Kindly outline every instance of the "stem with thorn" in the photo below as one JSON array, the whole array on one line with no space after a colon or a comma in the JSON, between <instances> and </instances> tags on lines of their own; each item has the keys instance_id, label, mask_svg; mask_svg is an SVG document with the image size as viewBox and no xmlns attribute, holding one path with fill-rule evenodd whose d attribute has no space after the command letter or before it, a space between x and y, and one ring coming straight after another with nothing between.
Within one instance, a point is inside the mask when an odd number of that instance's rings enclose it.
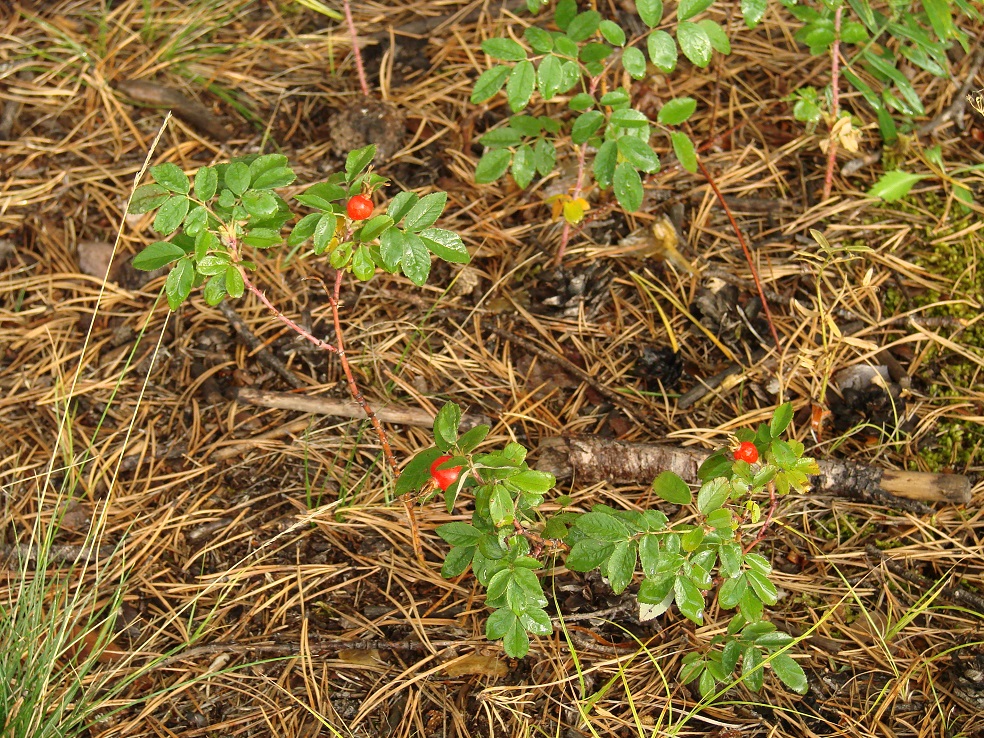
<instances>
[{"instance_id":1,"label":"stem with thorn","mask_svg":"<svg viewBox=\"0 0 984 738\"><path fill-rule=\"evenodd\" d=\"M831 84L832 92L831 99L833 124L835 127L839 116L839 42L841 31L842 5L838 5L835 11L834 22L834 38L831 48ZM822 201L826 201L831 195L834 168L836 164L837 140L833 135L829 142L827 165L825 174Z\"/></svg>"},{"instance_id":2,"label":"stem with thorn","mask_svg":"<svg viewBox=\"0 0 984 738\"><path fill-rule=\"evenodd\" d=\"M334 346L318 338L277 309L259 288L250 280L248 272L239 262L239 249L236 241L230 241L231 249L246 287L284 325L319 348L337 356L343 370L351 397L360 406L372 425L379 439L385 460L395 478L399 478L400 472L386 433L380 421L358 386L346 354L338 306L344 271L336 271L334 287L329 296L337 345ZM401 497L406 510L410 527L414 552L420 562L424 560L419 528L414 509L414 499L408 494Z\"/></svg>"},{"instance_id":3,"label":"stem with thorn","mask_svg":"<svg viewBox=\"0 0 984 738\"><path fill-rule=\"evenodd\" d=\"M711 187L725 212L739 241L752 274L767 320L773 338L777 349L781 351L781 342L774 324L767 299L749 249L741 231L726 201L713 178L702 162L697 158L697 164Z\"/></svg>"},{"instance_id":4,"label":"stem with thorn","mask_svg":"<svg viewBox=\"0 0 984 738\"><path fill-rule=\"evenodd\" d=\"M358 37L352 14L349 0L343 0L343 10L352 46L352 50L362 93L366 97L370 95L358 41Z\"/></svg>"}]
</instances>

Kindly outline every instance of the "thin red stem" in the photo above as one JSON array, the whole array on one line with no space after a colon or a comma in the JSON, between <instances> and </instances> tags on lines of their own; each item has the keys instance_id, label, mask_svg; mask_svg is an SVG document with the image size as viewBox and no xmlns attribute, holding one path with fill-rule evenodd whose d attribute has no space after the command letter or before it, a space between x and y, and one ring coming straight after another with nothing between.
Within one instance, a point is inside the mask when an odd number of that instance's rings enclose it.
<instances>
[{"instance_id":1,"label":"thin red stem","mask_svg":"<svg viewBox=\"0 0 984 738\"><path fill-rule=\"evenodd\" d=\"M354 58L361 89L363 95L368 97L370 93L366 77L358 41L358 37L353 18L350 5L349 0L343 0L343 9L352 45L352 51Z\"/></svg>"},{"instance_id":2,"label":"thin red stem","mask_svg":"<svg viewBox=\"0 0 984 738\"><path fill-rule=\"evenodd\" d=\"M841 30L842 6L838 5L835 11L834 24L835 37L831 49L831 81L832 93L831 97L832 109L832 130L836 130L836 126L839 116L839 42ZM836 137L831 136L829 143L827 165L825 174L822 200L825 201L831 196L834 169L836 164L837 142Z\"/></svg>"},{"instance_id":3,"label":"thin red stem","mask_svg":"<svg viewBox=\"0 0 984 738\"><path fill-rule=\"evenodd\" d=\"M763 288L749 249L741 231L726 201L711 175L699 158L697 163L726 213L741 246L750 269L761 301L764 309L769 327L777 349L781 351L781 342L774 324L768 302L765 296Z\"/></svg>"},{"instance_id":4,"label":"thin red stem","mask_svg":"<svg viewBox=\"0 0 984 738\"><path fill-rule=\"evenodd\" d=\"M750 551L765 537L774 515L777 505L777 501L774 484L770 483L768 487L770 495L770 506L762 526L753 541L744 548L743 553L747 554Z\"/></svg>"},{"instance_id":5,"label":"thin red stem","mask_svg":"<svg viewBox=\"0 0 984 738\"><path fill-rule=\"evenodd\" d=\"M240 271L242 275L246 288L257 297L264 306L274 314L279 321L283 323L293 331L319 348L328 352L338 354L339 349L320 339L315 336L285 315L274 306L265 295L256 285L251 282L244 268L240 267Z\"/></svg>"},{"instance_id":6,"label":"thin red stem","mask_svg":"<svg viewBox=\"0 0 984 738\"><path fill-rule=\"evenodd\" d=\"M385 459L395 477L399 477L399 469L386 435L381 423L373 410L361 392L356 382L346 355L338 307L341 284L344 276L344 272L337 271L333 291L329 298L338 347L335 352L339 358L352 397L360 406L370 421L380 441Z\"/></svg>"},{"instance_id":7,"label":"thin red stem","mask_svg":"<svg viewBox=\"0 0 984 738\"><path fill-rule=\"evenodd\" d=\"M576 179L572 197L575 200L581 197L582 184L584 175L586 151L586 144L583 144L578 147L578 166ZM554 262L555 266L560 266L562 262L570 238L571 224L565 219L564 226L562 231L560 244ZM600 80L600 76L591 79L589 87L589 93L593 95L596 90Z\"/></svg>"}]
</instances>

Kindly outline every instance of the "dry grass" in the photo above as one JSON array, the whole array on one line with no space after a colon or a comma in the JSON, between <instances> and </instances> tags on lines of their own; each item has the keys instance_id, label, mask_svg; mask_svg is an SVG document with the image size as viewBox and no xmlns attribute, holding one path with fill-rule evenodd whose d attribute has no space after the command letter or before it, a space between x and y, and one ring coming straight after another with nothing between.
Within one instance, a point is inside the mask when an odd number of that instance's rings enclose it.
<instances>
[{"instance_id":1,"label":"dry grass","mask_svg":"<svg viewBox=\"0 0 984 738\"><path fill-rule=\"evenodd\" d=\"M445 581L438 574L444 546L432 529L449 518L437 504L420 511L429 568L416 564L401 507L392 505L377 442L366 424L239 406L220 393L236 384L283 388L200 299L173 316L159 298L162 277L143 285L118 265L109 281L80 270L79 244L117 244L113 259L120 266L150 238L149 217L123 216L127 196L161 126L163 111L131 106L113 90L120 80L147 80L170 86L222 114L233 130L223 145L172 118L152 157L191 169L238 154L282 149L306 183L335 168L327 116L354 101L355 77L345 33L297 6L278 2L100 3L71 0L36 9L14 3L0 15L0 104L16 112L10 140L0 142L0 243L8 244L0 284L0 468L6 549L62 515L57 544L80 545L92 520L103 520L102 540L124 552L123 610L130 623L87 681L133 679L105 703L121 709L90 727L90 736L611 736L650 735L907 736L979 735L978 710L960 690L951 655L981 654L981 616L905 579L866 553L867 543L924 577L983 594L984 485L976 483L974 503L921 516L824 497L787 500L765 552L776 561L783 598L775 615L791 632L811 634L797 649L814 689L802 700L771 686L756 698L739 686L708 705L675 681L680 655L721 628L713 617L698 631L672 612L650 627L622 614L613 625L587 615L624 605L593 581L558 570L553 583L569 619L524 662L510 663L484 639L484 599L471 576ZM751 274L721 208L704 182L673 166L659 175L646 211L655 214L667 199L687 206L682 251L693 273L612 246L657 215L602 216L580 234L565 262L571 274L590 269L591 292L568 314L543 309L543 296L567 285L546 267L560 237L538 192L473 184L474 140L503 110L477 110L467 102L479 41L503 26L495 3L476 20L439 27L422 41L370 35L417 19L471 10L456 2L405 2L354 4L381 95L407 113L407 141L381 170L402 186L451 192L445 226L461 233L476 259L464 272L439 267L424 290L383 274L368 285L346 285L346 343L373 402L436 410L447 398L497 419L490 441L536 442L564 432L719 445L732 430L767 418L778 387L797 404L798 434L812 452L895 468L926 468L928 447L943 466L978 479L983 468L971 425L984 421L980 211L960 217L936 180L926 180L904 207L877 206L860 195L878 174L873 168L838 183L832 201L814 203L823 182L819 135L804 134L781 99L795 84L825 84L826 60L810 57L773 18L754 33L734 26L734 54L706 71L651 79L650 104L687 93L701 102L691 131L753 248L784 349L753 362L750 335L726 349L750 368L689 410L676 407L677 391L645 392L635 368L641 347L680 342L687 388L731 363L696 324L692 304L712 274L723 275L750 297ZM829 377L845 367L873 363L889 347L913 380L904 413L915 420L907 432L848 432L812 439L807 418L811 400L838 401ZM327 333L331 311L311 276L326 276L323 264L282 256L262 263L256 279L286 312ZM247 298L236 309L258 337L319 394L345 396L338 365L309 353ZM621 408L521 346L489 331L499 325L575 363L606 388L631 391ZM646 479L637 488L571 487L575 504L647 505ZM977 137L945 126L936 135L947 163L984 162ZM914 80L933 116L948 105L958 85L919 74ZM393 427L390 436L401 459L429 443L423 430ZM86 569L80 590L99 579L108 599L120 555ZM868 253L819 255L811 227L837 246L863 242ZM894 154L907 169L924 171L919 144ZM0 587L0 607L11 608L16 576ZM932 254L965 254L957 273ZM57 489L72 489L74 501L51 505ZM981 173L960 176L981 192ZM659 287L646 293L633 272ZM835 329L860 320L853 336Z\"/></svg>"}]
</instances>

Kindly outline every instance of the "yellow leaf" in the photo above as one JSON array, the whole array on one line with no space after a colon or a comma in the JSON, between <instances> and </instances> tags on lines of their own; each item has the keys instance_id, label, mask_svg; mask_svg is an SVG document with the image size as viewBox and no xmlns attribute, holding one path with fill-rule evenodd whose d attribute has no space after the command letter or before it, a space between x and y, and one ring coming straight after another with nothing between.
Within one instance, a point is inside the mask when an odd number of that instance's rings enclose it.
<instances>
[{"instance_id":1,"label":"yellow leaf","mask_svg":"<svg viewBox=\"0 0 984 738\"><path fill-rule=\"evenodd\" d=\"M584 199L578 198L579 199L566 202L563 206L563 215L565 220L572 225L578 224L584 217L585 208L581 204Z\"/></svg>"}]
</instances>

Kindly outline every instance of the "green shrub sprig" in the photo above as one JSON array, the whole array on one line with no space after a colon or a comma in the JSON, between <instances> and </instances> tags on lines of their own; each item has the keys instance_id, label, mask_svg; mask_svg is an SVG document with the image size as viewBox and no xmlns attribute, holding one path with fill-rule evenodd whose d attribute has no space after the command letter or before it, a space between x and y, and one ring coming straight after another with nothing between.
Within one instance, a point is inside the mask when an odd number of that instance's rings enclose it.
<instances>
[{"instance_id":1,"label":"green shrub sprig","mask_svg":"<svg viewBox=\"0 0 984 738\"><path fill-rule=\"evenodd\" d=\"M737 461L731 448L709 455L698 471L701 484L696 495L680 476L667 470L654 480L652 491L666 503L689 508L694 522L672 522L662 510L620 510L597 504L586 513L569 510L570 497L559 497L560 511L547 512L542 508L556 482L551 474L529 468L525 448L516 442L486 453L478 451L490 429L485 425L460 433L461 411L451 402L438 413L434 426L434 446L415 455L397 482L398 493L432 490L431 465L441 456L451 455L439 468L463 467L458 479L443 492L448 513L466 490L475 500L470 522L457 521L437 527L437 534L450 545L441 572L446 577L456 577L470 569L486 590L488 606L493 610L486 623L486 636L502 642L509 657L524 657L530 646L530 637L554 632L539 572L551 567L550 559L561 558L569 570L580 572L599 570L617 595L641 578L636 594L644 619L661 615L674 604L682 615L700 626L705 620L709 595L715 597L720 610L735 610L724 635L715 636L703 649L686 655L680 677L683 682L697 681L701 694L709 695L740 666L744 682L755 691L762 687L766 661L783 684L802 694L808 687L803 669L785 652L794 640L765 619L766 607L777 604L778 596L769 560L753 550L767 532L779 496L806 489L818 468L798 441L782 439L793 415L789 402L776 410L770 424L735 433L735 443L753 442L760 462ZM768 494L769 506L764 514L757 498Z\"/></svg>"}]
</instances>

